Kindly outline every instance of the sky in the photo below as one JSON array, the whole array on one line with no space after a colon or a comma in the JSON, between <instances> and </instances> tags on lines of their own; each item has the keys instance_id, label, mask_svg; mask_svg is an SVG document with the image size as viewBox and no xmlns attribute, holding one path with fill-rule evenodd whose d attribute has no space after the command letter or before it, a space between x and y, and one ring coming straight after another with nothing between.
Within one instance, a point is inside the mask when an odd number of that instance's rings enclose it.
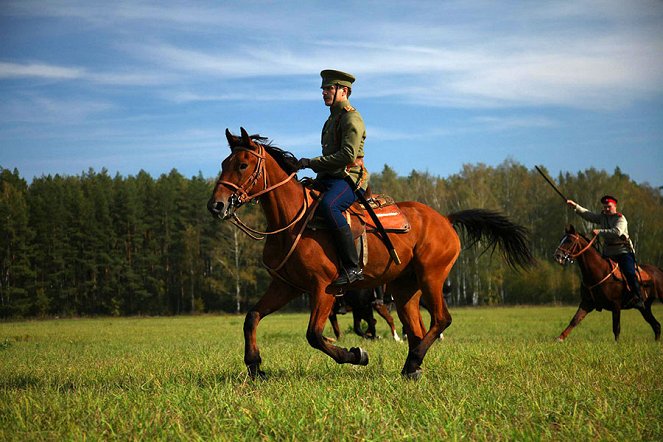
<instances>
[{"instance_id":1,"label":"sky","mask_svg":"<svg viewBox=\"0 0 663 442\"><path fill-rule=\"evenodd\" d=\"M414 170L444 177L459 173L465 164L497 166L509 160L529 167L544 165L552 175L594 168L612 173L617 166L637 182L663 187L663 0L476 1L251 1L0 1L0 167L17 171L27 180L49 174L79 175L91 169L128 176L144 170L156 177L175 168L185 176L215 177L229 152L224 131L259 133L300 158L320 155L320 131L329 111L322 102L319 71L336 68L356 75L351 100L366 123L365 162L370 172L381 172L386 164L404 177Z\"/></svg>"}]
</instances>

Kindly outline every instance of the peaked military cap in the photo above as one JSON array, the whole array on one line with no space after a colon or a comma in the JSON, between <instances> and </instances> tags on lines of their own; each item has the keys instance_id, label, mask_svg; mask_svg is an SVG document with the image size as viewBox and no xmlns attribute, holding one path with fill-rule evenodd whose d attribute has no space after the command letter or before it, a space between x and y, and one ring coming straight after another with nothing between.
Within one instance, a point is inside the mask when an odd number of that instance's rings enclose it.
<instances>
[{"instance_id":1,"label":"peaked military cap","mask_svg":"<svg viewBox=\"0 0 663 442\"><path fill-rule=\"evenodd\" d=\"M322 78L322 83L321 88L334 85L338 85L346 87L352 87L352 83L355 81L355 77L351 74L336 70L323 70L320 74Z\"/></svg>"},{"instance_id":2,"label":"peaked military cap","mask_svg":"<svg viewBox=\"0 0 663 442\"><path fill-rule=\"evenodd\" d=\"M604 195L600 200L602 204L606 204L610 202L615 202L613 203L617 204L618 200L614 197L610 195Z\"/></svg>"}]
</instances>

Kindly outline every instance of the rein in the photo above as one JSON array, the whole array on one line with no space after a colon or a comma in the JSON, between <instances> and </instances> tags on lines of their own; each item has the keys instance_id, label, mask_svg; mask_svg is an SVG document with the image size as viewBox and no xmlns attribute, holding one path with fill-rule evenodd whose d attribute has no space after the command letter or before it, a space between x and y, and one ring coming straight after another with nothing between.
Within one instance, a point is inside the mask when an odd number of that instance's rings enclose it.
<instances>
[{"instance_id":1,"label":"rein","mask_svg":"<svg viewBox=\"0 0 663 442\"><path fill-rule=\"evenodd\" d=\"M578 257L584 253L591 247L598 237L597 234L589 241L587 245L578 252L573 254L573 251L577 245L579 247L580 235L571 234L567 234L567 236L573 238L573 242L570 248L566 249L562 248L561 243L556 250L560 250L566 254L566 256L574 260Z\"/></svg>"}]
</instances>

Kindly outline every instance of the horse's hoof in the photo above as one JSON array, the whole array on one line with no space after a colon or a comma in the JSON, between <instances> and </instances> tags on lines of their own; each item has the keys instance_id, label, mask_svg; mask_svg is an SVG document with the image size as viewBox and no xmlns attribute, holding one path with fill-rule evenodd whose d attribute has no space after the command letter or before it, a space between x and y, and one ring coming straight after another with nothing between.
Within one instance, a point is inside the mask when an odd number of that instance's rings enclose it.
<instances>
[{"instance_id":1,"label":"horse's hoof","mask_svg":"<svg viewBox=\"0 0 663 442\"><path fill-rule=\"evenodd\" d=\"M563 343L564 342L564 338L560 337L557 337L556 340L556 342L561 343Z\"/></svg>"},{"instance_id":2,"label":"horse's hoof","mask_svg":"<svg viewBox=\"0 0 663 442\"><path fill-rule=\"evenodd\" d=\"M262 380L266 379L266 373L263 371L258 368L260 367L254 366L249 366L247 367L248 371L248 376L252 379L258 379Z\"/></svg>"},{"instance_id":3,"label":"horse's hoof","mask_svg":"<svg viewBox=\"0 0 663 442\"><path fill-rule=\"evenodd\" d=\"M413 372L409 373L404 373L402 374L403 378L407 380L418 381L422 376L422 369L418 369Z\"/></svg>"},{"instance_id":4,"label":"horse's hoof","mask_svg":"<svg viewBox=\"0 0 663 442\"><path fill-rule=\"evenodd\" d=\"M355 363L355 365L360 365L364 366L368 365L369 359L368 353L364 350L362 348L354 347L350 349L350 351L357 356L358 362Z\"/></svg>"}]
</instances>

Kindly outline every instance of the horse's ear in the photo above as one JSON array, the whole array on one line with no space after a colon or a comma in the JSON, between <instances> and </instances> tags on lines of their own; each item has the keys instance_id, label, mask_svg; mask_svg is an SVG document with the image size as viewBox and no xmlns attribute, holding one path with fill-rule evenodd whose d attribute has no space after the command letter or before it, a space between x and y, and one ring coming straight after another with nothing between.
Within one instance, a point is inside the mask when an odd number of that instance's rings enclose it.
<instances>
[{"instance_id":1,"label":"horse's ear","mask_svg":"<svg viewBox=\"0 0 663 442\"><path fill-rule=\"evenodd\" d=\"M572 224L568 224L565 229L567 234L574 234L577 232Z\"/></svg>"},{"instance_id":2,"label":"horse's ear","mask_svg":"<svg viewBox=\"0 0 663 442\"><path fill-rule=\"evenodd\" d=\"M225 134L228 141L228 143L231 149L238 144L239 144L239 138L235 136L226 128Z\"/></svg>"},{"instance_id":3,"label":"horse's ear","mask_svg":"<svg viewBox=\"0 0 663 442\"><path fill-rule=\"evenodd\" d=\"M247 131L242 127L240 127L242 141L243 145L247 147L251 146L251 139Z\"/></svg>"}]
</instances>

